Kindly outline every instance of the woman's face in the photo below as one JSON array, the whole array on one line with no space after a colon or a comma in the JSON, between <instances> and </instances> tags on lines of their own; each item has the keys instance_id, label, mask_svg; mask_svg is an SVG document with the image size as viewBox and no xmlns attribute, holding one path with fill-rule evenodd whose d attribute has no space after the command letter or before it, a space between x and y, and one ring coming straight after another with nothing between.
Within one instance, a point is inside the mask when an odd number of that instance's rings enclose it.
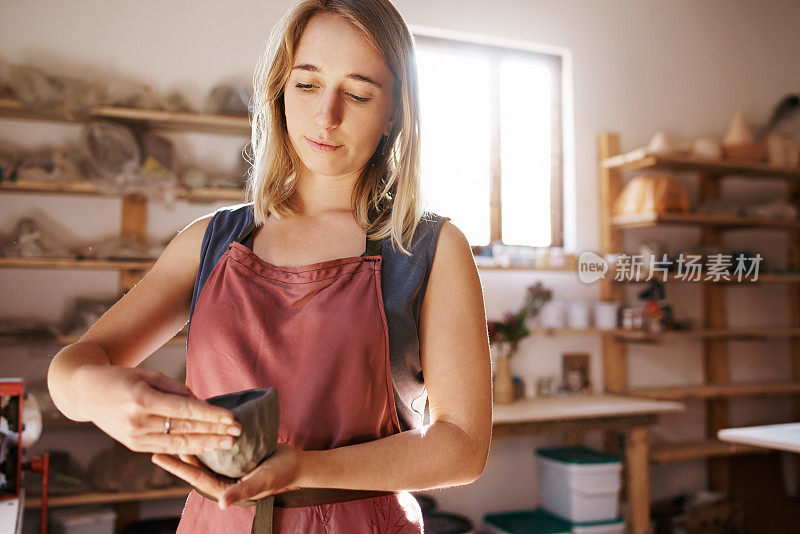
<instances>
[{"instance_id":1,"label":"woman's face","mask_svg":"<svg viewBox=\"0 0 800 534\"><path fill-rule=\"evenodd\" d=\"M298 44L292 70L284 92L284 102L288 134L293 147L305 167L313 173L328 176L341 176L360 172L374 152L382 136L389 133L392 125L393 77L379 52L372 47L360 30L339 15L320 13L310 19Z\"/></svg>"}]
</instances>

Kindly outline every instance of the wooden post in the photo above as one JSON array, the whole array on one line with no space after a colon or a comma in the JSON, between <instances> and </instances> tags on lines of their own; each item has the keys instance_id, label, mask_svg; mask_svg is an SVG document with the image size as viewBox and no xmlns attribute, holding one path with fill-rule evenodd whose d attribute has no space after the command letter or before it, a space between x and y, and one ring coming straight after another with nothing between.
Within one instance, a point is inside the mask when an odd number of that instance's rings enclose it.
<instances>
[{"instance_id":1,"label":"wooden post","mask_svg":"<svg viewBox=\"0 0 800 534\"><path fill-rule=\"evenodd\" d=\"M649 438L647 425L631 428L626 435L625 460L625 469L628 492L628 522L631 534L650 534L650 492L649 469Z\"/></svg>"},{"instance_id":2,"label":"wooden post","mask_svg":"<svg viewBox=\"0 0 800 534\"><path fill-rule=\"evenodd\" d=\"M620 154L619 136L615 133L605 132L598 137L599 210L600 246L600 255L622 252L624 247L622 231L611 226L612 207L621 189L621 172L617 169L608 169L602 163L603 159ZM627 389L628 379L626 353L624 344L610 333L602 333L604 392L622 393ZM605 301L623 300L623 287L613 281L614 273L609 271L601 282L601 299Z\"/></svg>"},{"instance_id":3,"label":"wooden post","mask_svg":"<svg viewBox=\"0 0 800 534\"><path fill-rule=\"evenodd\" d=\"M144 242L147 231L147 198L141 195L127 195L122 198L121 221L121 235L125 238L130 238L135 237L138 242ZM120 296L130 290L143 276L146 272L138 270L121 270L119 277L119 288Z\"/></svg>"},{"instance_id":4,"label":"wooden post","mask_svg":"<svg viewBox=\"0 0 800 534\"><path fill-rule=\"evenodd\" d=\"M629 507L629 521L634 532L648 532L650 509L649 478L649 453L647 427L641 427L626 435L625 441L626 473L622 483L621 498L627 500ZM624 252L624 238L622 230L612 227L613 206L622 188L621 170L604 167L603 160L621 153L619 135L611 132L602 132L598 138L598 152L600 255ZM627 346L619 339L610 333L601 333L604 393L625 393L628 387ZM609 271L601 282L601 300L624 302L624 291L622 285L613 281L615 273ZM604 444L607 451L617 454L621 453L622 434L612 430L604 433Z\"/></svg>"},{"instance_id":5,"label":"wooden post","mask_svg":"<svg viewBox=\"0 0 800 534\"><path fill-rule=\"evenodd\" d=\"M796 230L787 231L787 267L796 271L800 269L800 231ZM791 282L788 287L789 309L789 324L793 326L800 326L800 282ZM791 378L795 381L800 381L800 338L792 337L790 343ZM788 184L787 193L787 200L800 210L800 185L794 180ZM800 395L795 395L793 405L793 421L800 421ZM800 487L800 462L796 462L797 470L795 474L798 489Z\"/></svg>"},{"instance_id":6,"label":"wooden post","mask_svg":"<svg viewBox=\"0 0 800 534\"><path fill-rule=\"evenodd\" d=\"M728 349L726 340L704 340L704 382L708 384L723 384L729 382ZM725 329L727 322L726 313L725 290L722 284L708 281L702 284L704 317L704 327L708 329ZM706 427L706 435L711 439L716 439L717 430L728 426L729 414L727 399L709 399L706 403L707 412ZM730 489L730 458L708 458L708 482L710 489L728 493ZM704 202L719 199L721 194L719 176L709 175L700 175L699 180L699 201ZM707 245L719 245L723 242L719 228L705 227L701 229L701 243Z\"/></svg>"}]
</instances>

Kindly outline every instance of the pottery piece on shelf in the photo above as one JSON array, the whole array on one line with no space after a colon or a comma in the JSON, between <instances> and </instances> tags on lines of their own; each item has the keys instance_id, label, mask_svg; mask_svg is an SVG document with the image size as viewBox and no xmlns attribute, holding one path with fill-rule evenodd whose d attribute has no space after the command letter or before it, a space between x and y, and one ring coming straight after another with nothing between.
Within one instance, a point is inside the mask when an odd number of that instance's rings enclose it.
<instances>
[{"instance_id":1,"label":"pottery piece on shelf","mask_svg":"<svg viewBox=\"0 0 800 534\"><path fill-rule=\"evenodd\" d=\"M725 158L761 161L765 160L767 148L764 143L756 141L747 123L741 110L737 110L727 132L722 144L722 151Z\"/></svg>"},{"instance_id":2,"label":"pottery piece on shelf","mask_svg":"<svg viewBox=\"0 0 800 534\"><path fill-rule=\"evenodd\" d=\"M688 196L682 184L673 177L660 175L639 175L630 180L623 188L614 204L614 215L629 215L647 213L687 213L689 209L689 201Z\"/></svg>"},{"instance_id":3,"label":"pottery piece on shelf","mask_svg":"<svg viewBox=\"0 0 800 534\"><path fill-rule=\"evenodd\" d=\"M723 141L723 145L735 145L751 143L755 142L755 139L747 123L743 113L741 110L737 110L735 113L731 123Z\"/></svg>"},{"instance_id":4,"label":"pottery piece on shelf","mask_svg":"<svg viewBox=\"0 0 800 534\"><path fill-rule=\"evenodd\" d=\"M779 134L769 134L766 139L768 161L771 165L783 167L794 168L798 166L799 153L798 148L794 143L785 137Z\"/></svg>"},{"instance_id":5,"label":"pottery piece on shelf","mask_svg":"<svg viewBox=\"0 0 800 534\"><path fill-rule=\"evenodd\" d=\"M662 131L658 131L652 137L646 149L648 153L657 154L668 154L674 152L674 146L668 135Z\"/></svg>"},{"instance_id":6,"label":"pottery piece on shelf","mask_svg":"<svg viewBox=\"0 0 800 534\"><path fill-rule=\"evenodd\" d=\"M708 137L696 139L692 146L692 154L699 157L714 159L721 159L722 155L722 151L720 143L715 139Z\"/></svg>"}]
</instances>

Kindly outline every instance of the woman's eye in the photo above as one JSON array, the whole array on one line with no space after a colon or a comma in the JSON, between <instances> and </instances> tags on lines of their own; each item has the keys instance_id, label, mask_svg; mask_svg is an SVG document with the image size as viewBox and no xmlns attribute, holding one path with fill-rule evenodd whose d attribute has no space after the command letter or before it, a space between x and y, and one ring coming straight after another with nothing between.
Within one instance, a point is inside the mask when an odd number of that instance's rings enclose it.
<instances>
[{"instance_id":1,"label":"woman's eye","mask_svg":"<svg viewBox=\"0 0 800 534\"><path fill-rule=\"evenodd\" d=\"M298 83L294 86L303 90L308 90L314 87L312 84L306 84Z\"/></svg>"},{"instance_id":2,"label":"woman's eye","mask_svg":"<svg viewBox=\"0 0 800 534\"><path fill-rule=\"evenodd\" d=\"M364 103L368 102L372 99L368 97L360 97L351 93L347 93L348 95L356 101L360 103Z\"/></svg>"}]
</instances>

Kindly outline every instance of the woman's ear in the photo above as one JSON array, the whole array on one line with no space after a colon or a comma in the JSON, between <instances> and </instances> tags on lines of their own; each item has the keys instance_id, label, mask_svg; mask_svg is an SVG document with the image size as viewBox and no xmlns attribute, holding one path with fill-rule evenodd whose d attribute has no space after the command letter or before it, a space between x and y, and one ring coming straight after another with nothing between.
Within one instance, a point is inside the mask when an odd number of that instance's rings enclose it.
<instances>
[{"instance_id":1,"label":"woman's ear","mask_svg":"<svg viewBox=\"0 0 800 534\"><path fill-rule=\"evenodd\" d=\"M397 120L399 114L396 108L393 111L391 116L388 122L387 128L385 130L384 135L389 136Z\"/></svg>"}]
</instances>

